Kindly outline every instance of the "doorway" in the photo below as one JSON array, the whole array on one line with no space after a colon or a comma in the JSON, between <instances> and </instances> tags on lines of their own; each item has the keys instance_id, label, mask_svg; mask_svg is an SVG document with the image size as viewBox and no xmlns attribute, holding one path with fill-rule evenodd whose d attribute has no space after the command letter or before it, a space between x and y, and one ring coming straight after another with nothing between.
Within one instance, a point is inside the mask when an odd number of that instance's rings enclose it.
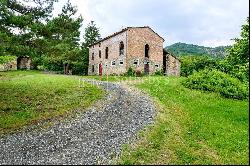
<instances>
[{"instance_id":1,"label":"doorway","mask_svg":"<svg viewBox=\"0 0 250 166\"><path fill-rule=\"evenodd\" d=\"M145 51L144 66L144 72L147 76L149 73L149 46L147 43L145 46Z\"/></svg>"},{"instance_id":2,"label":"doorway","mask_svg":"<svg viewBox=\"0 0 250 166\"><path fill-rule=\"evenodd\" d=\"M100 62L99 67L99 75L102 76L102 64Z\"/></svg>"}]
</instances>

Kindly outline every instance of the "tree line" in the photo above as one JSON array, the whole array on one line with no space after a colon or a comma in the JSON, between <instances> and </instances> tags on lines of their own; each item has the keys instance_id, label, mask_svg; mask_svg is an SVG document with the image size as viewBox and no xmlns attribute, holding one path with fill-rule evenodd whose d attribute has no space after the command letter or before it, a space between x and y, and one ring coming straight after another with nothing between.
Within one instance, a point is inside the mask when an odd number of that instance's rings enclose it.
<instances>
[{"instance_id":1,"label":"tree line","mask_svg":"<svg viewBox=\"0 0 250 166\"><path fill-rule=\"evenodd\" d=\"M85 32L83 37L84 41L80 43L80 29L83 23L83 17L77 15L78 8L72 5L70 1L65 4L61 10L61 13L56 16L51 15L57 0L0 0L0 56L29 56L32 60L32 66L37 69L60 71L65 74L69 74L71 70L73 74L87 74L88 68L88 61L89 55L88 46L94 42L100 39L99 29L93 21L90 22L85 29Z\"/></svg>"}]
</instances>

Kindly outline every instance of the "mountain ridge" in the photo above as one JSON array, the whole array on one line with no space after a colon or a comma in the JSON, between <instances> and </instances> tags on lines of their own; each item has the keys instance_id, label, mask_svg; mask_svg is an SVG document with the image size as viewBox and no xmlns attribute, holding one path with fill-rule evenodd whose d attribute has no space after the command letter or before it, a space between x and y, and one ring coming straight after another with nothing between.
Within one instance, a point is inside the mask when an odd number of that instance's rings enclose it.
<instances>
[{"instance_id":1,"label":"mountain ridge","mask_svg":"<svg viewBox=\"0 0 250 166\"><path fill-rule=\"evenodd\" d=\"M201 46L193 44L190 44L178 42L178 43L173 44L165 47L166 50L174 55L178 56L178 57L190 55L202 56L207 55L205 56L210 56L216 58L224 58L227 54L226 49L230 48L232 46L227 46L209 47Z\"/></svg>"}]
</instances>

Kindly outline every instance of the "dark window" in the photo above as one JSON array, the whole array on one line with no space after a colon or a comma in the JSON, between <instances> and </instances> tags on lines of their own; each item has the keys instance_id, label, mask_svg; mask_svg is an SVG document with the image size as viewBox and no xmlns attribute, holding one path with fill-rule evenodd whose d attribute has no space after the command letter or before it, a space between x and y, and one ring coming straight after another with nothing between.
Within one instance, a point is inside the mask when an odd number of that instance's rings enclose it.
<instances>
[{"instance_id":1,"label":"dark window","mask_svg":"<svg viewBox=\"0 0 250 166\"><path fill-rule=\"evenodd\" d=\"M138 65L139 64L139 60L134 60L134 65Z\"/></svg>"},{"instance_id":2,"label":"dark window","mask_svg":"<svg viewBox=\"0 0 250 166\"><path fill-rule=\"evenodd\" d=\"M94 65L92 65L92 73L94 73Z\"/></svg>"},{"instance_id":3,"label":"dark window","mask_svg":"<svg viewBox=\"0 0 250 166\"><path fill-rule=\"evenodd\" d=\"M99 50L99 58L101 58L101 50Z\"/></svg>"},{"instance_id":4,"label":"dark window","mask_svg":"<svg viewBox=\"0 0 250 166\"><path fill-rule=\"evenodd\" d=\"M115 59L114 61L112 61L111 65L114 66L116 65Z\"/></svg>"},{"instance_id":5,"label":"dark window","mask_svg":"<svg viewBox=\"0 0 250 166\"><path fill-rule=\"evenodd\" d=\"M120 60L119 64L122 65L123 65L123 60Z\"/></svg>"},{"instance_id":6,"label":"dark window","mask_svg":"<svg viewBox=\"0 0 250 166\"><path fill-rule=\"evenodd\" d=\"M99 47L101 47L101 43L99 43Z\"/></svg>"},{"instance_id":7,"label":"dark window","mask_svg":"<svg viewBox=\"0 0 250 166\"><path fill-rule=\"evenodd\" d=\"M121 40L119 48L119 53L120 57L122 55L124 55L124 44Z\"/></svg>"},{"instance_id":8,"label":"dark window","mask_svg":"<svg viewBox=\"0 0 250 166\"><path fill-rule=\"evenodd\" d=\"M92 53L92 60L94 60L94 53Z\"/></svg>"},{"instance_id":9,"label":"dark window","mask_svg":"<svg viewBox=\"0 0 250 166\"><path fill-rule=\"evenodd\" d=\"M108 59L108 54L109 50L108 47L106 47L105 52L105 59Z\"/></svg>"},{"instance_id":10,"label":"dark window","mask_svg":"<svg viewBox=\"0 0 250 166\"><path fill-rule=\"evenodd\" d=\"M145 57L148 58L149 58L149 45L147 43L145 46Z\"/></svg>"}]
</instances>

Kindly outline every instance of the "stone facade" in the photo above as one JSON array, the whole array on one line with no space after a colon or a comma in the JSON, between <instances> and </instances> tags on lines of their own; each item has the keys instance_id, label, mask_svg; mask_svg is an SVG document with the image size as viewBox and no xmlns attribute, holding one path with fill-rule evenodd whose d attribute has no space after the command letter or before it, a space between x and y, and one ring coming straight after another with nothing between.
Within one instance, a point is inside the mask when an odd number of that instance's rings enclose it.
<instances>
[{"instance_id":1,"label":"stone facade","mask_svg":"<svg viewBox=\"0 0 250 166\"><path fill-rule=\"evenodd\" d=\"M165 74L168 76L180 76L180 69L181 63L179 59L174 56L170 54L167 54L166 61L166 69Z\"/></svg>"},{"instance_id":2,"label":"stone facade","mask_svg":"<svg viewBox=\"0 0 250 166\"><path fill-rule=\"evenodd\" d=\"M3 64L0 64L0 71L4 71L17 70L17 60L15 59L11 61Z\"/></svg>"},{"instance_id":3,"label":"stone facade","mask_svg":"<svg viewBox=\"0 0 250 166\"><path fill-rule=\"evenodd\" d=\"M31 58L29 57L18 57L17 60L17 69L23 69L30 70L31 68Z\"/></svg>"},{"instance_id":4,"label":"stone facade","mask_svg":"<svg viewBox=\"0 0 250 166\"><path fill-rule=\"evenodd\" d=\"M91 45L89 49L89 64L88 75L96 75L100 74L100 71L103 75L118 74L122 74L127 72L130 67L136 71L140 71L141 73L152 74L159 70L164 69L163 46L164 39L156 33L149 27L128 27ZM99 67L103 67L101 72ZM169 62L172 63L171 58ZM178 66L174 67L178 69Z\"/></svg>"},{"instance_id":5,"label":"stone facade","mask_svg":"<svg viewBox=\"0 0 250 166\"><path fill-rule=\"evenodd\" d=\"M142 73L146 72L145 71L145 64L147 60L148 66L149 74L153 73L157 70L160 70L162 64L163 46L164 39L154 32L151 28L147 27L129 27L102 40L90 46L89 56L89 66L88 75L95 75L99 74L99 67L102 63L102 74L121 74L125 73L131 66L134 70L138 70ZM145 48L148 44L148 57L150 58L145 58ZM106 52L108 52L108 57L106 56ZM121 45L123 45L123 49L121 49Z\"/></svg>"}]
</instances>

